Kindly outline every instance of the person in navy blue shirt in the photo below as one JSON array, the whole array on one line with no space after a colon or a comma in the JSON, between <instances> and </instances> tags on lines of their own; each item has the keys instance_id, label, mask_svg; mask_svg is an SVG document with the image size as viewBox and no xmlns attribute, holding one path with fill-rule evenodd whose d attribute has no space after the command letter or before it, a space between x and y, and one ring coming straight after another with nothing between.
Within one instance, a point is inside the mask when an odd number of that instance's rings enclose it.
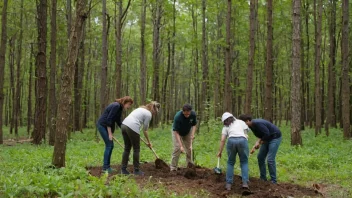
<instances>
[{"instance_id":1,"label":"person in navy blue shirt","mask_svg":"<svg viewBox=\"0 0 352 198\"><path fill-rule=\"evenodd\" d=\"M107 106L97 122L97 128L105 144L105 148L103 162L103 171L107 171L109 173L113 172L113 170L110 166L110 162L112 151L114 147L113 140L113 135L115 128L116 123L121 129L122 120L121 122L121 117L123 110L129 109L130 107L133 103L133 99L129 96L125 96L125 97L117 99L112 103Z\"/></svg>"},{"instance_id":2,"label":"person in navy blue shirt","mask_svg":"<svg viewBox=\"0 0 352 198\"><path fill-rule=\"evenodd\" d=\"M260 173L260 179L267 181L266 172L266 168L265 161L267 158L267 162L269 173L271 178L271 182L275 184L277 183L276 172L276 155L279 147L282 140L282 136L281 132L277 126L266 120L262 119L254 119L249 115L239 115L239 119L243 120L248 126L256 137L259 138L256 142L254 146L255 149L260 148L257 156ZM251 149L251 154L253 154L255 150Z\"/></svg>"}]
</instances>

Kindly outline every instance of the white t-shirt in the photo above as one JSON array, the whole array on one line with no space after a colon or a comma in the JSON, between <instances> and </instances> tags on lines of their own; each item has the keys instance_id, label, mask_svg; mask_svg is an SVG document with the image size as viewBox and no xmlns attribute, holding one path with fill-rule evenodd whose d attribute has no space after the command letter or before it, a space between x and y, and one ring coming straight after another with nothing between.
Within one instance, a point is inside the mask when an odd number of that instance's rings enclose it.
<instances>
[{"instance_id":1,"label":"white t-shirt","mask_svg":"<svg viewBox=\"0 0 352 198\"><path fill-rule=\"evenodd\" d=\"M150 120L151 120L152 116L151 112L144 108L139 107L131 112L124 120L122 123L123 124L127 126L134 131L139 134L140 134L140 130L142 127L143 125L143 130L145 131L148 129Z\"/></svg>"},{"instance_id":2,"label":"white t-shirt","mask_svg":"<svg viewBox=\"0 0 352 198\"><path fill-rule=\"evenodd\" d=\"M227 127L225 125L222 130L222 135L224 135L228 137L228 138L233 137L245 137L247 140L247 132L249 129L245 122L241 120L237 119Z\"/></svg>"}]
</instances>

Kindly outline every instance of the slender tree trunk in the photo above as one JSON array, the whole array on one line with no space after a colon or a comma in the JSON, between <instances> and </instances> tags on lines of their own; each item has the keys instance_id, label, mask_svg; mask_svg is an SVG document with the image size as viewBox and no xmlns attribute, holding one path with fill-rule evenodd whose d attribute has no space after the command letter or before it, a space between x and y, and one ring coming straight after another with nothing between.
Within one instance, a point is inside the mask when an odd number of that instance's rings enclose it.
<instances>
[{"instance_id":1,"label":"slender tree trunk","mask_svg":"<svg viewBox=\"0 0 352 198\"><path fill-rule=\"evenodd\" d=\"M257 18L256 9L258 1L259 0L251 0L250 3L250 17L249 15L250 30L249 35L250 33L249 40L250 38L249 55L249 59L247 72L246 89L244 113L249 114L251 114L252 93L253 83L253 73L255 57L255 38L256 30Z\"/></svg>"},{"instance_id":2,"label":"slender tree trunk","mask_svg":"<svg viewBox=\"0 0 352 198\"><path fill-rule=\"evenodd\" d=\"M231 12L232 4L231 0L227 0L227 7L226 26L226 38L225 57L225 75L224 94L224 111L231 111L232 109L232 88L231 84L232 80L231 63Z\"/></svg>"},{"instance_id":3,"label":"slender tree trunk","mask_svg":"<svg viewBox=\"0 0 352 198\"><path fill-rule=\"evenodd\" d=\"M333 126L334 120L336 119L335 116L335 101L336 79L335 74L336 52L336 35L335 37L336 29L336 0L330 0L330 14L329 35L330 44L329 53L329 57L330 59L328 69L328 100L327 104L328 108L327 117L325 125L326 136L329 136L329 126Z\"/></svg>"},{"instance_id":4,"label":"slender tree trunk","mask_svg":"<svg viewBox=\"0 0 352 198\"><path fill-rule=\"evenodd\" d=\"M75 63L77 59L79 47L83 31L83 26L84 22L87 17L87 14L85 10L86 4L86 0L76 0L76 15L73 29L72 30L72 34L70 35L69 48L67 62L64 68L62 76L62 81L60 93L60 98L58 106L57 125L57 129L56 133L55 140L54 150L52 163L55 167L60 168L65 166L65 158L67 135L67 126L69 122L70 112L71 111L70 104L72 96L72 91L73 81L75 69Z\"/></svg>"},{"instance_id":5,"label":"slender tree trunk","mask_svg":"<svg viewBox=\"0 0 352 198\"><path fill-rule=\"evenodd\" d=\"M316 13L317 15L315 23L316 24L315 47L315 125L315 134L316 136L321 133L321 129L322 125L321 120L321 107L322 109L321 102L322 98L321 93L320 69L321 57L321 50L322 34L321 36L322 28L322 0L318 0L318 6L316 10L316 4L314 4Z\"/></svg>"},{"instance_id":6,"label":"slender tree trunk","mask_svg":"<svg viewBox=\"0 0 352 198\"><path fill-rule=\"evenodd\" d=\"M122 83L122 78L121 80L122 74L122 0L118 0L117 4L118 9L118 13L116 17L115 23L116 43L116 97L119 98L122 96L122 89L121 91L122 86L121 81Z\"/></svg>"},{"instance_id":7,"label":"slender tree trunk","mask_svg":"<svg viewBox=\"0 0 352 198\"><path fill-rule=\"evenodd\" d=\"M66 9L67 26L67 36L68 40L67 41L69 40L71 31L72 23L72 5L71 0L66 0L66 7L67 11Z\"/></svg>"},{"instance_id":8,"label":"slender tree trunk","mask_svg":"<svg viewBox=\"0 0 352 198\"><path fill-rule=\"evenodd\" d=\"M1 21L2 26L1 27L1 34L0 53L0 144L3 144L3 112L4 94L3 90L4 86L5 64L6 47L7 39L7 12L8 0L4 0L3 5Z\"/></svg>"},{"instance_id":9,"label":"slender tree trunk","mask_svg":"<svg viewBox=\"0 0 352 198\"><path fill-rule=\"evenodd\" d=\"M32 79L33 61L33 53L34 55L33 48L33 43L31 43L30 46L30 56L29 73L28 90L27 108L27 134L29 135L30 133L32 122L33 121L32 116L32 81L33 81Z\"/></svg>"},{"instance_id":10,"label":"slender tree trunk","mask_svg":"<svg viewBox=\"0 0 352 198\"><path fill-rule=\"evenodd\" d=\"M273 117L272 113L273 113L272 105L273 106L273 56L272 52L273 50L273 16L272 11L273 7L272 5L273 1L271 0L267 0L267 14L268 18L267 27L267 37L266 66L266 77L265 98L265 105L264 118L269 121L272 122Z\"/></svg>"},{"instance_id":11,"label":"slender tree trunk","mask_svg":"<svg viewBox=\"0 0 352 198\"><path fill-rule=\"evenodd\" d=\"M9 60L10 78L10 91L9 98L11 98L11 100L9 100L9 106L10 114L9 112L10 118L9 116L10 124L10 130L9 128L10 134L13 134L14 123L15 107L15 59L15 47L16 37L14 34L9 40Z\"/></svg>"},{"instance_id":12,"label":"slender tree trunk","mask_svg":"<svg viewBox=\"0 0 352 198\"><path fill-rule=\"evenodd\" d=\"M152 96L153 100L155 100L159 101L160 99L159 92L159 88L160 58L160 53L161 49L160 42L160 32L162 13L162 4L161 0L157 0L154 6L153 11L153 83Z\"/></svg>"},{"instance_id":13,"label":"slender tree trunk","mask_svg":"<svg viewBox=\"0 0 352 198\"><path fill-rule=\"evenodd\" d=\"M46 60L46 52L47 36L46 38L47 32L47 0L40 0L37 7L38 15L37 24L38 22L38 51L36 59L36 100L35 115L33 135L32 134L34 144L41 144L43 139L45 139L46 129L46 117L47 93Z\"/></svg>"},{"instance_id":14,"label":"slender tree trunk","mask_svg":"<svg viewBox=\"0 0 352 198\"><path fill-rule=\"evenodd\" d=\"M147 85L146 78L146 61L145 42L145 36L146 16L146 0L142 0L141 13L141 24L140 22L141 30L141 37L140 56L140 90L141 104L145 104L146 100L146 83Z\"/></svg>"},{"instance_id":15,"label":"slender tree trunk","mask_svg":"<svg viewBox=\"0 0 352 198\"><path fill-rule=\"evenodd\" d=\"M202 77L202 88L201 92L202 98L202 107L200 113L200 120L206 121L208 117L206 111L208 103L208 86L209 88L208 79L208 65L207 54L208 48L207 41L208 43L207 37L206 18L206 0L202 0L202 58L201 60L203 76Z\"/></svg>"},{"instance_id":16,"label":"slender tree trunk","mask_svg":"<svg viewBox=\"0 0 352 198\"><path fill-rule=\"evenodd\" d=\"M102 63L101 78L100 97L100 112L101 114L104 110L107 104L108 92L108 86L107 82L108 74L108 68L107 64L108 60L108 36L107 19L106 0L103 0L102 13L102 21L103 25L102 36Z\"/></svg>"},{"instance_id":17,"label":"slender tree trunk","mask_svg":"<svg viewBox=\"0 0 352 198\"><path fill-rule=\"evenodd\" d=\"M350 98L349 77L349 62L348 58L349 54L349 0L342 0L342 38L341 42L342 42L341 46L342 62L342 86L341 91L342 89L342 117L343 123L344 139L348 139L351 138L350 127Z\"/></svg>"},{"instance_id":18,"label":"slender tree trunk","mask_svg":"<svg viewBox=\"0 0 352 198\"><path fill-rule=\"evenodd\" d=\"M21 88L22 84L21 73L21 64L22 48L23 30L22 26L23 22L23 0L21 0L20 9L21 7L20 20L19 24L20 28L20 33L19 37L17 51L18 49L17 56L17 63L16 80L17 78L16 89L14 105L14 124L15 134L17 138L18 136L18 125L20 124L20 120L21 114L20 116L21 102Z\"/></svg>"},{"instance_id":19,"label":"slender tree trunk","mask_svg":"<svg viewBox=\"0 0 352 198\"><path fill-rule=\"evenodd\" d=\"M301 103L300 98L301 100L300 91L300 81L301 75L300 77L301 61L301 45L300 47L301 41L301 35L300 12L301 0L294 0L293 3L293 17L292 15L293 20L292 51L293 52L292 57L292 68L291 91L291 100L292 104L291 108L291 145L302 145L302 140L300 132L301 126L301 120L300 122L301 114Z\"/></svg>"},{"instance_id":20,"label":"slender tree trunk","mask_svg":"<svg viewBox=\"0 0 352 198\"><path fill-rule=\"evenodd\" d=\"M49 145L53 146L55 141L56 121L57 108L56 91L56 51L57 29L56 21L57 5L57 0L52 0L51 3L51 35L50 46L51 50L50 57L50 81L49 96L50 112L49 123Z\"/></svg>"}]
</instances>

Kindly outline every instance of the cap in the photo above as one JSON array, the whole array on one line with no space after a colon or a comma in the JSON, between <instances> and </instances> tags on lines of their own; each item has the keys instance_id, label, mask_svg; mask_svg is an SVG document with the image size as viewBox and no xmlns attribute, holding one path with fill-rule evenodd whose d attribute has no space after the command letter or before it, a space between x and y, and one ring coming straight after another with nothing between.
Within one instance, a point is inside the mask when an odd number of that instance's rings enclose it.
<instances>
[{"instance_id":1,"label":"cap","mask_svg":"<svg viewBox=\"0 0 352 198\"><path fill-rule=\"evenodd\" d=\"M227 112L226 112L222 115L222 119L221 119L223 123L227 118L231 117L234 117L231 113Z\"/></svg>"}]
</instances>

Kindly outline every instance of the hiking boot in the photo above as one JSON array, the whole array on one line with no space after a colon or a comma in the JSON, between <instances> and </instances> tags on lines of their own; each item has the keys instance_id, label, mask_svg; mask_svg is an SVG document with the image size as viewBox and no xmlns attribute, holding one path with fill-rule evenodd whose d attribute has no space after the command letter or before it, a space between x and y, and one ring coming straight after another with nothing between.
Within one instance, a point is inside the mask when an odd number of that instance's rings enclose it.
<instances>
[{"instance_id":1,"label":"hiking boot","mask_svg":"<svg viewBox=\"0 0 352 198\"><path fill-rule=\"evenodd\" d=\"M143 176L144 174L144 172L140 171L142 170L136 169L134 171L134 175L136 175Z\"/></svg>"},{"instance_id":2,"label":"hiking boot","mask_svg":"<svg viewBox=\"0 0 352 198\"><path fill-rule=\"evenodd\" d=\"M227 184L225 186L226 190L231 191L231 186L233 186L229 183L225 183Z\"/></svg>"},{"instance_id":3,"label":"hiking boot","mask_svg":"<svg viewBox=\"0 0 352 198\"><path fill-rule=\"evenodd\" d=\"M129 170L128 172L126 168L121 168L121 174L125 175L129 175L130 174Z\"/></svg>"}]
</instances>

